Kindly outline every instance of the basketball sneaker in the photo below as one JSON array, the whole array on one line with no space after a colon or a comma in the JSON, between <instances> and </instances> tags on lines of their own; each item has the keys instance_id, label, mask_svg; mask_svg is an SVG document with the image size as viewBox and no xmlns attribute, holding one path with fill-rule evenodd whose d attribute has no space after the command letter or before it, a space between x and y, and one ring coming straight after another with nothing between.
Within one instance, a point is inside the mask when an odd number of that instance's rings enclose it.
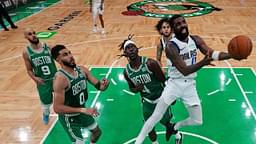
<instances>
[{"instance_id":1,"label":"basketball sneaker","mask_svg":"<svg viewBox=\"0 0 256 144\"><path fill-rule=\"evenodd\" d=\"M106 32L104 28L101 29L101 34L106 34Z\"/></svg>"},{"instance_id":2,"label":"basketball sneaker","mask_svg":"<svg viewBox=\"0 0 256 144\"><path fill-rule=\"evenodd\" d=\"M94 26L92 30L93 33L96 33L97 31L97 27Z\"/></svg>"},{"instance_id":3,"label":"basketball sneaker","mask_svg":"<svg viewBox=\"0 0 256 144\"><path fill-rule=\"evenodd\" d=\"M183 136L183 134L179 132L180 138L178 139L179 138L175 138L175 144L182 144Z\"/></svg>"},{"instance_id":4,"label":"basketball sneaker","mask_svg":"<svg viewBox=\"0 0 256 144\"><path fill-rule=\"evenodd\" d=\"M169 141L170 137L175 133L174 128L174 124L170 124L170 125L166 127L166 131L165 138L166 136L166 141Z\"/></svg>"},{"instance_id":5,"label":"basketball sneaker","mask_svg":"<svg viewBox=\"0 0 256 144\"><path fill-rule=\"evenodd\" d=\"M49 115L47 115L43 114L43 121L46 126L49 122Z\"/></svg>"}]
</instances>

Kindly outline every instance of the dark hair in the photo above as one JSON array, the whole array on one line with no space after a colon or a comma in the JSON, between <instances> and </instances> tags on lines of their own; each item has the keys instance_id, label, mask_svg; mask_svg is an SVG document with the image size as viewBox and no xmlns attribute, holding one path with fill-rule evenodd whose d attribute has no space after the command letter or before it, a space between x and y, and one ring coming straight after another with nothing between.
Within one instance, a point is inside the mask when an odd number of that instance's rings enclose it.
<instances>
[{"instance_id":1,"label":"dark hair","mask_svg":"<svg viewBox=\"0 0 256 144\"><path fill-rule=\"evenodd\" d=\"M170 18L163 18L159 21L158 22L155 27L157 31L161 34L160 31L163 24L165 22L169 24L171 26L170 22Z\"/></svg>"},{"instance_id":2,"label":"dark hair","mask_svg":"<svg viewBox=\"0 0 256 144\"><path fill-rule=\"evenodd\" d=\"M120 52L122 50L124 50L124 45L126 41L131 40L134 35L135 34L129 34L127 39L125 39L120 45L119 43L119 48Z\"/></svg>"},{"instance_id":3,"label":"dark hair","mask_svg":"<svg viewBox=\"0 0 256 144\"><path fill-rule=\"evenodd\" d=\"M174 26L174 20L178 18L183 17L182 15L176 14L177 15L173 15L170 19L170 25L172 29Z\"/></svg>"},{"instance_id":4,"label":"dark hair","mask_svg":"<svg viewBox=\"0 0 256 144\"><path fill-rule=\"evenodd\" d=\"M51 50L51 54L54 59L56 60L59 55L59 51L63 50L61 49L65 49L67 48L63 45L55 45Z\"/></svg>"}]
</instances>

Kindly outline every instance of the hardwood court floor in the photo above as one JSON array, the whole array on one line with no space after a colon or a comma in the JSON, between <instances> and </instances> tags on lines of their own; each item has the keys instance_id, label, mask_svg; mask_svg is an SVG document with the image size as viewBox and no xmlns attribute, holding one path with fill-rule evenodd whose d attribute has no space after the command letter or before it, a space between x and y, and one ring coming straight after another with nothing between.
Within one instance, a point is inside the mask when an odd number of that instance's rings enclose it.
<instances>
[{"instance_id":1,"label":"hardwood court floor","mask_svg":"<svg viewBox=\"0 0 256 144\"><path fill-rule=\"evenodd\" d=\"M158 34L154 28L154 26L159 19L139 16L125 16L120 13L126 11L126 7L137 0L107 0L105 3L105 11L104 15L107 34L105 35L91 33L92 25L91 15L89 12L89 7L81 0L62 0L56 4L38 13L19 21L17 24L20 28L6 32L0 32L0 117L0 143L7 144L19 143L32 144L38 144L49 129L55 117L51 117L50 124L46 126L41 123L41 112L37 94L34 82L27 76L21 54L27 43L23 35L23 30L27 27L31 27L38 31L47 31L47 29L74 11L82 11L79 15L61 27L51 39L45 41L51 45L60 44L64 44L70 48L74 55L78 64L89 66L89 65L98 66L105 66L109 67L119 57L115 56L121 53L118 50L118 45L131 33L135 34L135 40L139 46L145 47L139 54L155 58L155 48L158 41ZM256 1L252 0L201 0L223 9L223 11L217 12L216 11L204 16L188 18L189 27L190 33L199 35L203 38L209 46L216 50L226 51L229 40L233 37L242 34L247 35L252 39L254 46L256 39L256 29L255 25ZM256 53L254 48L251 56L246 60L241 61L229 60L228 62L231 66L242 67L246 66L256 68L254 64ZM116 62L114 66L123 66L127 61L123 58ZM223 62L214 62L218 66L230 66Z\"/></svg>"}]
</instances>

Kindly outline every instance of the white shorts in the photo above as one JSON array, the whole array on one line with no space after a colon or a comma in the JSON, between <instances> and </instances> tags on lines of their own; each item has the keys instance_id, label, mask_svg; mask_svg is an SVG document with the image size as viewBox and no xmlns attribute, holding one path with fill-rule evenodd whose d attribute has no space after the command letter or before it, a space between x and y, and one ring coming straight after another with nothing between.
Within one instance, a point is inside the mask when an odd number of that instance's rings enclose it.
<instances>
[{"instance_id":1,"label":"white shorts","mask_svg":"<svg viewBox=\"0 0 256 144\"><path fill-rule=\"evenodd\" d=\"M170 104L174 101L174 100L179 99L186 105L184 106L189 106L200 105L200 101L199 97L197 93L196 86L196 81L193 79L175 79L169 78L167 84L164 89L162 93L161 98L163 98L165 103Z\"/></svg>"},{"instance_id":2,"label":"white shorts","mask_svg":"<svg viewBox=\"0 0 256 144\"><path fill-rule=\"evenodd\" d=\"M102 10L100 9L101 3L94 3L93 5L92 12L94 17L95 17L100 14L101 15L103 15L104 9L104 5L102 6Z\"/></svg>"}]
</instances>

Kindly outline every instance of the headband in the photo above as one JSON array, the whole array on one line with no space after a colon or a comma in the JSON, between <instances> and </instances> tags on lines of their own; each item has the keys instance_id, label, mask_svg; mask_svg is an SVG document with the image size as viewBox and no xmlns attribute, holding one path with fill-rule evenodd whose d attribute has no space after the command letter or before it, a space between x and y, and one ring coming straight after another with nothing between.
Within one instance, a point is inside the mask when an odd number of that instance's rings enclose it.
<instances>
[{"instance_id":1,"label":"headband","mask_svg":"<svg viewBox=\"0 0 256 144\"><path fill-rule=\"evenodd\" d=\"M131 41L132 40L127 40L124 44L124 51L129 44L134 44L135 46L135 42Z\"/></svg>"}]
</instances>

